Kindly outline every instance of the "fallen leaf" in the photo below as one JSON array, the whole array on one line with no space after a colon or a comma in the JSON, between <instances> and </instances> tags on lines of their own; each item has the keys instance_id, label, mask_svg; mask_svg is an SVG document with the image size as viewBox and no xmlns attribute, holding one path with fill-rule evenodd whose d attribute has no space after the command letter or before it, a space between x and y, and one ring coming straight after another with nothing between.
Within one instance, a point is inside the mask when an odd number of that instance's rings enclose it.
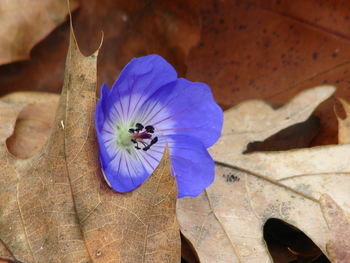
<instances>
[{"instance_id":1,"label":"fallen leaf","mask_svg":"<svg viewBox=\"0 0 350 263\"><path fill-rule=\"evenodd\" d=\"M339 100L345 112L346 116L347 117L343 119L338 115L336 110L335 109L335 113L337 117L338 123L338 143L341 144L345 144L350 143L350 107L349 103L345 100L340 98Z\"/></svg>"},{"instance_id":2,"label":"fallen leaf","mask_svg":"<svg viewBox=\"0 0 350 263\"><path fill-rule=\"evenodd\" d=\"M104 45L101 49L98 62L98 86L106 82L111 86L114 82L117 74L131 58L155 53L160 55L167 59L177 70L179 74L185 74L187 58L190 49L198 43L200 39L200 22L199 15L198 0L154 1L132 0L115 1L111 0L95 0L88 3L82 3L81 11L76 18L77 38L82 44L82 51L94 50L97 47L90 44L94 43L98 43L98 38L102 29L105 36L104 41ZM97 40L92 43L91 38Z\"/></svg>"},{"instance_id":3,"label":"fallen leaf","mask_svg":"<svg viewBox=\"0 0 350 263\"><path fill-rule=\"evenodd\" d=\"M155 53L161 55L175 67L181 76L185 74L187 58L190 49L200 41L200 24L198 4L198 0L157 1L127 0L118 1L112 0L91 0L82 2L78 12L74 14L74 23L76 30L76 35L81 47L83 54L89 54L97 48L102 30L104 34L104 44L100 50L98 60L98 77L97 86L100 87L104 83L113 84L120 70L134 57ZM67 52L68 34L69 28L66 22L32 50L31 60L4 66L0 68L0 95L17 90L29 90L58 92L62 86L64 58Z\"/></svg>"},{"instance_id":4,"label":"fallen leaf","mask_svg":"<svg viewBox=\"0 0 350 263\"><path fill-rule=\"evenodd\" d=\"M334 200L327 194L323 194L320 199L320 205L324 216L328 226L330 230L331 239L327 244L327 251L329 255L331 262L338 263L343 263L350 262L350 242L349 238L350 234L350 225L348 216Z\"/></svg>"},{"instance_id":5,"label":"fallen leaf","mask_svg":"<svg viewBox=\"0 0 350 263\"><path fill-rule=\"evenodd\" d=\"M345 263L350 261L350 244L349 240L350 232L350 225L348 216L330 196L325 194L320 197L320 205L329 228L331 232L331 238L327 245L327 249L330 258L332 262L339 263ZM337 113L337 111L335 111L338 121L338 140L339 144L346 144L350 142L350 136L349 138L350 128L350 123L349 119L350 113L350 105L346 100L339 98L339 100L342 105L346 115L346 118L342 119Z\"/></svg>"},{"instance_id":6,"label":"fallen leaf","mask_svg":"<svg viewBox=\"0 0 350 263\"><path fill-rule=\"evenodd\" d=\"M190 50L188 65L187 78L206 82L213 88L214 95L219 104L227 109L245 100L257 98L262 99L273 105L280 105L285 103L299 92L308 88L322 84L336 85L338 87L336 96L350 100L349 86L350 76L350 65L349 61L350 51L350 31L348 26L350 19L350 1L332 1L304 0L288 1L264 0L235 0L231 1L201 1L199 6L202 22L201 43ZM314 141L313 145L337 144L336 120L333 111L334 100L330 100L320 107L315 114L321 118L321 132Z\"/></svg>"},{"instance_id":7,"label":"fallen leaf","mask_svg":"<svg viewBox=\"0 0 350 263\"><path fill-rule=\"evenodd\" d=\"M0 19L0 24L2 25L0 33L0 65L20 60L29 59L30 52L34 45L43 39L52 31L66 20L68 13L67 5L66 1L58 0L48 0L42 1L27 0L23 1L3 1L0 10L1 14ZM70 0L71 11L72 11L78 8L79 4L78 0Z\"/></svg>"},{"instance_id":8,"label":"fallen leaf","mask_svg":"<svg viewBox=\"0 0 350 263\"><path fill-rule=\"evenodd\" d=\"M312 115L305 121L300 123L298 123L284 129L262 141L249 142L244 153L248 153L258 151L275 151L288 150L292 149L310 147L313 141L319 133L320 129L320 120L316 116Z\"/></svg>"},{"instance_id":9,"label":"fallen leaf","mask_svg":"<svg viewBox=\"0 0 350 263\"><path fill-rule=\"evenodd\" d=\"M350 152L350 145L337 145L272 152L258 152L247 154L242 154L248 142L255 140L263 140L284 127L307 119L314 109L334 92L334 88L327 86L306 90L280 109L273 110L267 104L257 101L243 102L225 113L224 132L219 142L210 149L212 156L217 162L215 182L198 198L179 200L177 211L182 233L195 247L201 262L272 262L264 241L262 228L267 219L276 218L284 221L303 231L327 256L326 245L330 238L330 231L321 211L318 200L323 193L327 193L346 211L350 210L348 203L350 182L347 177L350 166L348 160L343 156L348 156Z\"/></svg>"},{"instance_id":10,"label":"fallen leaf","mask_svg":"<svg viewBox=\"0 0 350 263\"><path fill-rule=\"evenodd\" d=\"M29 102L22 96L8 97L0 101L0 164L2 168L0 172L0 257L13 259L28 263L43 262L180 262L180 239L178 225L175 214L175 208L177 196L176 184L170 170L170 160L167 150L160 164L149 179L140 187L132 192L124 194L116 193L108 187L102 177L98 159L97 141L95 135L93 114L96 102L96 68L97 52L85 58L79 50L72 32L70 46L67 57L64 86L50 136L41 150L28 159L16 159L8 153L5 142L13 134L13 130L27 123L16 123L16 119L26 109L24 103ZM47 93L37 102L42 105L47 98Z\"/></svg>"},{"instance_id":11,"label":"fallen leaf","mask_svg":"<svg viewBox=\"0 0 350 263\"><path fill-rule=\"evenodd\" d=\"M15 127L12 135L7 139L6 144L9 152L15 156L15 157L25 159L31 157L40 151L47 140L50 134L59 99L59 95L50 93L26 92L19 92L15 93L11 93L8 95L0 98L1 101L20 106L24 106L16 119Z\"/></svg>"},{"instance_id":12,"label":"fallen leaf","mask_svg":"<svg viewBox=\"0 0 350 263\"><path fill-rule=\"evenodd\" d=\"M232 108L226 112L222 135L222 139L212 149L217 159L222 161L231 160L236 155L242 153L249 142L258 141L262 141L281 130L298 123L306 121L319 104L328 98L334 93L335 89L330 86L322 86L315 89L303 91L295 97L287 104L275 110L271 106L264 102L259 100L251 100L240 104ZM229 152L222 152L221 147L219 152L215 152L218 145L229 145L234 143L234 147L230 148ZM255 114L251 113L255 110ZM223 154L218 156L221 152Z\"/></svg>"}]
</instances>

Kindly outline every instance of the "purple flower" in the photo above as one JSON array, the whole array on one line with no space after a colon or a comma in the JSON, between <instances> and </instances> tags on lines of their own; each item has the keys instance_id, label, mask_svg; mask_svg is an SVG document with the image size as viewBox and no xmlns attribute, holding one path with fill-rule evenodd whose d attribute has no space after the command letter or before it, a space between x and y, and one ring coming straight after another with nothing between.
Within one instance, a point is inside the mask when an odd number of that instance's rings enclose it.
<instances>
[{"instance_id":1,"label":"purple flower","mask_svg":"<svg viewBox=\"0 0 350 263\"><path fill-rule=\"evenodd\" d=\"M101 166L107 183L117 192L129 192L141 185L152 173L161 160L166 144L169 148L172 167L172 174L176 177L179 197L199 195L214 180L214 162L206 149L214 144L220 136L223 122L223 114L221 108L215 103L210 89L205 83L191 82L182 78L177 78L177 74L173 67L158 55L150 55L133 59L123 70L110 91L105 83L101 91L101 97L96 106L95 117L97 136L99 144Z\"/></svg>"}]
</instances>

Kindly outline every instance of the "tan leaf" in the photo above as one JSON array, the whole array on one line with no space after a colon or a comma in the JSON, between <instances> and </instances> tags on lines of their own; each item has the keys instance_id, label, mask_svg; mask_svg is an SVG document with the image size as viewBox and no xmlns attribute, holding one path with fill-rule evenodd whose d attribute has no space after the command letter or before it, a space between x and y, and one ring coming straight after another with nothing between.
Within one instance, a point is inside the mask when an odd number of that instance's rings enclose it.
<instances>
[{"instance_id":1,"label":"tan leaf","mask_svg":"<svg viewBox=\"0 0 350 263\"><path fill-rule=\"evenodd\" d=\"M339 98L340 103L341 103L346 114L346 118L344 119L341 118L337 113L337 111L335 111L336 117L337 115L338 125L338 143L341 144L345 144L350 143L350 107L349 103L345 100L341 98Z\"/></svg>"},{"instance_id":2,"label":"tan leaf","mask_svg":"<svg viewBox=\"0 0 350 263\"><path fill-rule=\"evenodd\" d=\"M285 106L275 111L262 102L244 102L225 113L224 128L225 132L218 143L212 149L213 157L217 162L215 182L201 195L197 198L180 200L178 207L178 217L182 232L194 245L202 262L273 262L264 243L262 227L268 218L277 218L297 227L315 242L325 254L330 232L322 214L318 200L322 193L328 193L346 211L350 210L347 204L350 197L350 182L348 178L350 167L348 159L343 156L349 156L350 150L350 145L337 145L285 151L269 152L259 152L248 154L241 154L247 143L251 141L264 139L286 126L307 119L317 105L329 97L334 91L334 87L325 86L313 88L302 93Z\"/></svg>"},{"instance_id":3,"label":"tan leaf","mask_svg":"<svg viewBox=\"0 0 350 263\"><path fill-rule=\"evenodd\" d=\"M13 0L6 0L1 2L0 13L1 11L0 22L1 26L0 35L0 65L20 60L28 59L33 46L46 37L51 31L64 22L68 13L67 2L63 0L40 0L42 1L30 0L19 1ZM78 0L70 0L71 11L72 11L78 8L79 4Z\"/></svg>"},{"instance_id":4,"label":"tan leaf","mask_svg":"<svg viewBox=\"0 0 350 263\"><path fill-rule=\"evenodd\" d=\"M308 119L311 114L321 102L328 98L336 90L331 86L320 86L320 87L303 91L295 97L288 103L282 107L275 110L269 105L263 101L259 100L251 100L241 103L225 112L225 119L223 129L222 138L211 148L211 152L215 155L216 160L224 162L232 160L233 157L240 154L246 149L246 145L250 142L257 141L262 141L281 130L295 124L303 122ZM231 145L230 151L223 151L223 145Z\"/></svg>"},{"instance_id":5,"label":"tan leaf","mask_svg":"<svg viewBox=\"0 0 350 263\"><path fill-rule=\"evenodd\" d=\"M322 211L328 226L330 230L331 236L331 240L327 244L327 249L331 262L338 263L345 263L350 262L350 238L349 240L350 232L350 226L349 219L345 212L341 208L329 195L323 194L320 199L320 203Z\"/></svg>"},{"instance_id":6,"label":"tan leaf","mask_svg":"<svg viewBox=\"0 0 350 263\"><path fill-rule=\"evenodd\" d=\"M59 99L59 95L50 93L24 92L16 92L0 98L1 101L9 103L13 105L25 105L16 120L16 126L13 133L6 141L7 146L10 153L19 158L28 158L40 151L47 140L50 134Z\"/></svg>"},{"instance_id":7,"label":"tan leaf","mask_svg":"<svg viewBox=\"0 0 350 263\"><path fill-rule=\"evenodd\" d=\"M86 58L79 51L72 32L67 59L64 85L50 137L38 153L35 148L30 151L31 158L23 159L16 159L8 153L5 142L17 127L20 137L25 130L32 132L36 125L33 121L35 112L23 104L28 102L38 111L52 111L45 106L48 94L28 96L28 101L22 94L5 97L0 103L0 182L0 258L15 258L26 263L41 262L180 262L180 241L178 225L175 214L175 207L177 196L176 185L170 171L170 161L167 149L160 164L149 179L140 187L134 191L126 194L120 194L113 191L108 187L102 177L98 159L98 154L93 115L96 102L95 92L96 86L96 66L97 52ZM15 121L23 113L26 121ZM30 145L25 139L21 145ZM44 135L37 140L45 140ZM15 143L14 148L21 146ZM46 113L40 113L41 118ZM50 106L55 108L55 103Z\"/></svg>"}]
</instances>

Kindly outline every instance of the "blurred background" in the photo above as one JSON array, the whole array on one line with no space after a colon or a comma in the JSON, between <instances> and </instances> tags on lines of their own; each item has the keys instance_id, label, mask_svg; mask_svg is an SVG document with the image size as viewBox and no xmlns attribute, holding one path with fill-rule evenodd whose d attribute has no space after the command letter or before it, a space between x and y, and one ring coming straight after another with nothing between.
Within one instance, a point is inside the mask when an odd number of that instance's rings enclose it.
<instances>
[{"instance_id":1,"label":"blurred background","mask_svg":"<svg viewBox=\"0 0 350 263\"><path fill-rule=\"evenodd\" d=\"M180 75L194 81L206 82L211 86L217 102L226 109L246 99L263 99L277 107L283 104L301 90L317 85L327 84L336 85L338 89L335 95L349 100L350 78L350 45L350 2L345 0L253 0L249 1L233 0L148 0L96 0L80 1L70 1L73 12L73 22L80 48L85 55L89 55L98 48L103 30L104 39L98 60L98 86L105 82L111 85L124 65L133 57L154 53L160 54L175 66ZM0 32L0 45L4 41L0 55L6 53L6 48L19 53L28 52L27 58L5 60L0 67L0 95L21 90L47 91L59 93L62 85L65 58L68 44L68 24L66 20L43 31L31 50L29 43L42 27L48 27L47 23L34 23L42 16L48 16L54 19L57 14L66 11L65 0L27 1L5 1L1 3L3 27ZM311 145L319 145L336 143L337 126L332 107L336 103L334 99L325 103L316 113L321 122L320 130L311 141ZM46 6L48 1L57 6L59 1L61 6L55 9ZM30 15L36 18L31 20Z\"/></svg>"},{"instance_id":2,"label":"blurred background","mask_svg":"<svg viewBox=\"0 0 350 263\"><path fill-rule=\"evenodd\" d=\"M342 0L173 0L90 0L80 1L70 1L73 14L73 24L79 45L84 55L88 55L94 52L100 44L103 30L104 36L103 44L98 57L98 90L102 83L112 84L123 67L131 58L156 53L167 59L177 70L179 75L193 81L207 82L211 87L216 100L224 110L248 99L262 99L276 107L280 107L300 91L314 86L326 84L335 85L338 89L334 96L323 104L307 122L288 129L263 142L250 145L247 151L264 150L279 150L337 143L337 123L334 113L334 109L342 116L341 110L335 97L341 97L350 101L350 1ZM0 96L17 91L41 91L59 93L63 82L64 65L68 46L69 34L65 0L5 1L0 3L0 22L3 26L0 30L0 79ZM44 16L53 23L45 23ZM9 51L12 55L5 59Z\"/></svg>"}]
</instances>

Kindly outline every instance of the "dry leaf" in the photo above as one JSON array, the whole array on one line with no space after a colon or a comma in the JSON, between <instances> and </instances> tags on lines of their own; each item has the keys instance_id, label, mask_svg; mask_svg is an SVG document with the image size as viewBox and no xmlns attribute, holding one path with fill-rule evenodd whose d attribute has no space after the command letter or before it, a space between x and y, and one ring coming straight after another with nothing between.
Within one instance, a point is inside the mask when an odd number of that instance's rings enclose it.
<instances>
[{"instance_id":1,"label":"dry leaf","mask_svg":"<svg viewBox=\"0 0 350 263\"><path fill-rule=\"evenodd\" d=\"M76 19L77 31L77 37L82 43L82 50L92 50L97 47L93 46L91 40L99 36L102 29L105 34L105 38L104 45L101 50L98 62L98 86L106 82L111 86L114 82L117 74L131 58L155 53L160 55L167 59L176 69L179 75L183 75L186 71L187 56L191 48L199 43L200 37L199 0L148 1L140 0L123 0L119 1L111 0L91 0L86 3L82 3L82 7Z\"/></svg>"},{"instance_id":2,"label":"dry leaf","mask_svg":"<svg viewBox=\"0 0 350 263\"><path fill-rule=\"evenodd\" d=\"M327 251L329 255L331 262L338 263L345 263L350 262L350 242L349 238L350 234L350 227L349 218L337 203L327 194L323 194L320 199L320 203L322 211L328 226L330 230L331 239L327 244Z\"/></svg>"},{"instance_id":3,"label":"dry leaf","mask_svg":"<svg viewBox=\"0 0 350 263\"><path fill-rule=\"evenodd\" d=\"M326 221L331 232L331 238L327 245L327 251L332 262L339 263L343 263L350 262L350 243L349 239L350 233L350 225L348 216L346 214L329 195L325 194L321 196L320 201L321 207ZM336 111L334 112L336 113L339 125L338 132L338 140L339 144L346 144L350 142L350 123L349 119L350 113L350 107L349 103L345 100L340 98L339 100L341 103L346 114L346 119L341 119L338 115Z\"/></svg>"},{"instance_id":4,"label":"dry leaf","mask_svg":"<svg viewBox=\"0 0 350 263\"><path fill-rule=\"evenodd\" d=\"M28 158L40 151L47 140L50 134L59 99L59 95L50 93L24 92L19 92L15 93L12 93L4 97L0 98L1 101L13 104L21 105L25 106L20 113L16 120L16 125L13 134L8 138L6 142L9 152L18 158L22 158L23 159Z\"/></svg>"},{"instance_id":5,"label":"dry leaf","mask_svg":"<svg viewBox=\"0 0 350 263\"><path fill-rule=\"evenodd\" d=\"M68 13L67 5L66 1L58 0L51 0L37 1L33 0L17 1L9 0L11 1L2 1L0 9L1 14L0 19L0 24L2 25L0 33L0 65L20 60L28 59L32 47L47 36L51 31L64 22ZM70 4L72 11L78 8L79 4L78 0L72 0Z\"/></svg>"},{"instance_id":6,"label":"dry leaf","mask_svg":"<svg viewBox=\"0 0 350 263\"><path fill-rule=\"evenodd\" d=\"M317 105L329 97L334 91L334 87L324 86L305 91L295 98L287 105L275 111L262 102L247 102L239 105L225 113L224 133L220 140L211 150L214 160L225 164L217 165L215 182L208 188L206 192L197 198L180 200L177 212L182 232L194 245L202 262L272 262L264 242L262 227L268 218L277 218L297 227L315 242L324 253L326 253L326 245L329 239L330 232L324 219L318 201L321 193L328 193L346 211L350 210L348 202L350 196L348 174L350 167L348 160L343 156L348 156L350 152L350 145L339 145L275 152L259 152L248 154L242 154L247 142L255 140L263 140L278 131L278 127L283 128L285 123L292 124L307 119Z\"/></svg>"},{"instance_id":7,"label":"dry leaf","mask_svg":"<svg viewBox=\"0 0 350 263\"><path fill-rule=\"evenodd\" d=\"M16 159L7 152L5 140L13 134L16 119L24 108L23 104L16 104L12 102L26 102L26 99L6 99L10 103L0 102L0 173L0 257L16 259L27 263L40 262L180 262L180 240L177 220L175 214L175 206L177 197L175 180L171 175L169 157L166 151L161 163L149 179L140 187L131 193L119 194L111 190L102 178L98 160L97 142L95 137L93 113L96 101L95 93L96 85L96 65L97 53L85 58L78 49L73 35L71 34L70 48L67 56L65 82L50 136L42 150L29 159ZM29 123L21 122L17 128Z\"/></svg>"},{"instance_id":8,"label":"dry leaf","mask_svg":"<svg viewBox=\"0 0 350 263\"><path fill-rule=\"evenodd\" d=\"M187 78L198 80L208 83L213 89L216 100L226 109L248 99L256 98L265 100L274 105L285 103L299 92L308 88L322 84L337 85L337 96L350 100L349 86L350 76L350 64L348 59L350 54L349 36L350 1L342 1L297 0L289 1L265 0L253 0L211 1L205 0L200 2L201 17L202 21L201 43L192 49L189 55ZM328 144L336 144L337 126L333 111L334 100L330 100L319 108L315 114L320 117L322 128L317 138L313 141L313 145Z\"/></svg>"},{"instance_id":9,"label":"dry leaf","mask_svg":"<svg viewBox=\"0 0 350 263\"><path fill-rule=\"evenodd\" d=\"M191 47L199 43L200 33L200 25L198 0L154 1L132 0L91 0L89 1L81 1L81 6L74 16L74 23L76 30L76 35L83 53L89 54L97 48L102 30L104 34L104 44L99 52L98 65L98 88L104 83L113 84L119 71L134 57L155 53L161 55L174 66L180 75L185 75L187 56ZM57 29L32 50L31 60L8 65L0 68L0 95L17 90L53 91L57 92L61 89L63 76L64 57L67 52L68 33L69 27L65 24Z\"/></svg>"},{"instance_id":10,"label":"dry leaf","mask_svg":"<svg viewBox=\"0 0 350 263\"><path fill-rule=\"evenodd\" d=\"M336 117L337 115L338 125L338 143L341 144L345 144L350 143L350 104L345 100L340 98L339 100L342 105L344 110L346 114L346 118L342 119L337 113L337 111L335 111Z\"/></svg>"},{"instance_id":11,"label":"dry leaf","mask_svg":"<svg viewBox=\"0 0 350 263\"><path fill-rule=\"evenodd\" d=\"M262 141L274 134L292 125L306 121L318 105L329 97L335 90L332 86L323 86L316 89L304 91L296 96L287 104L275 110L271 106L264 102L259 100L251 100L240 104L226 111L225 120L221 139L212 150L218 160L223 161L232 160L237 154L241 154L245 150L249 142ZM220 145L229 145L234 144L230 151L223 152L219 146L220 151L216 152L216 148ZM221 152L223 154L218 156Z\"/></svg>"}]
</instances>

